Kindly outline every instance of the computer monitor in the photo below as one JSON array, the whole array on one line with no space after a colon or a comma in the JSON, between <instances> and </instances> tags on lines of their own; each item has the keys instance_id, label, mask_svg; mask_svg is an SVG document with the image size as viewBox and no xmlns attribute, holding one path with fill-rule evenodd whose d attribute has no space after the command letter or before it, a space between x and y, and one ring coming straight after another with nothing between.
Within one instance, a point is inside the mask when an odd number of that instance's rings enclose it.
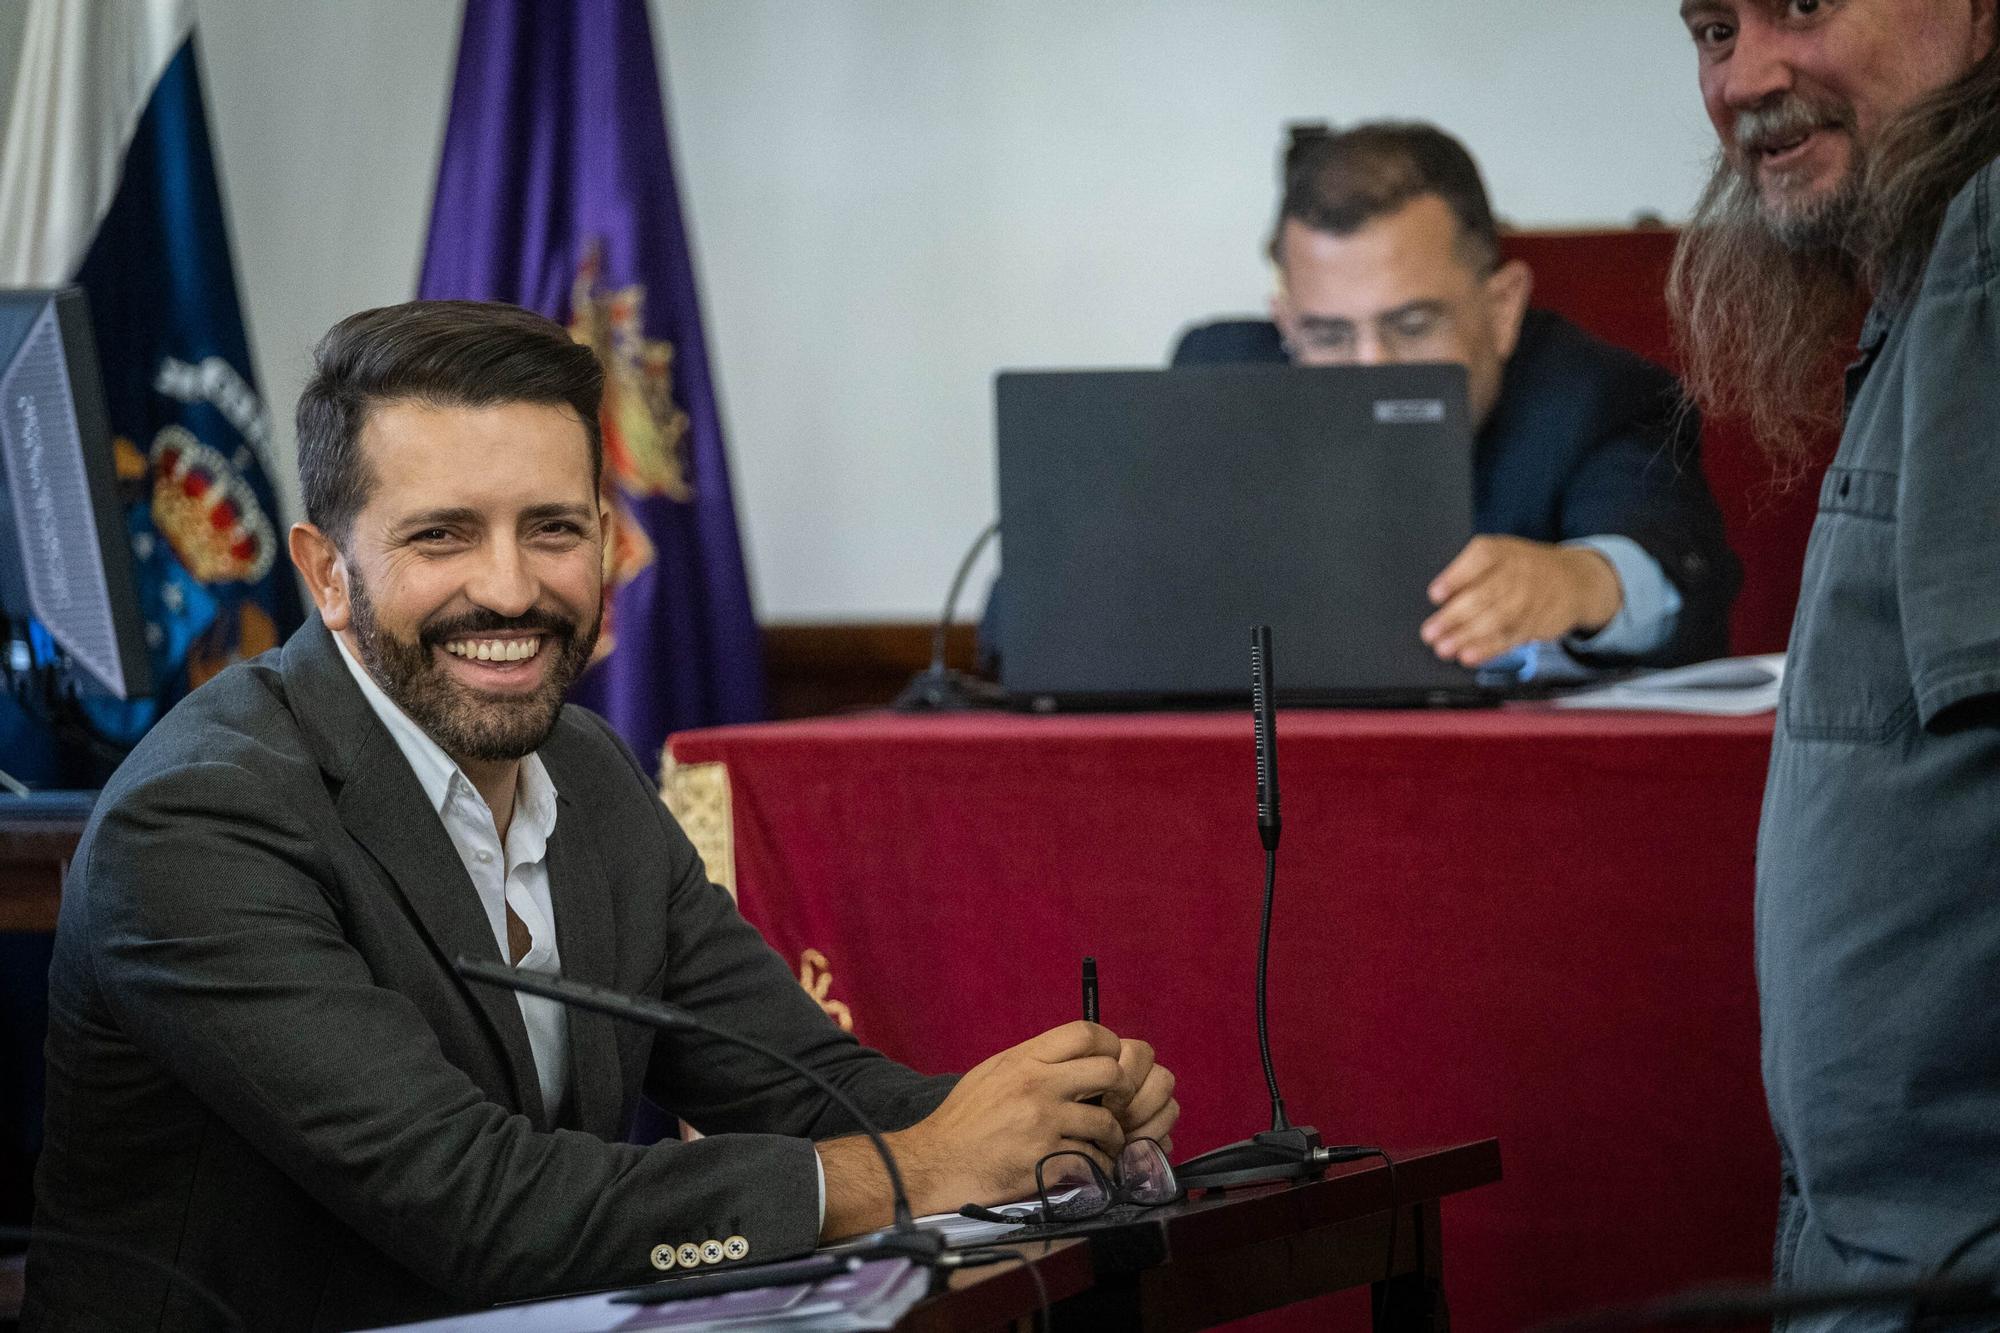
<instances>
[{"instance_id":1,"label":"computer monitor","mask_svg":"<svg viewBox=\"0 0 2000 1333\"><path fill-rule=\"evenodd\" d=\"M55 290L0 290L0 615L10 653L27 619L37 622L62 652L64 665L120 700L148 696L153 688L144 621L137 594L130 543L117 492L116 467L105 399L84 292L78 288Z\"/></svg>"}]
</instances>

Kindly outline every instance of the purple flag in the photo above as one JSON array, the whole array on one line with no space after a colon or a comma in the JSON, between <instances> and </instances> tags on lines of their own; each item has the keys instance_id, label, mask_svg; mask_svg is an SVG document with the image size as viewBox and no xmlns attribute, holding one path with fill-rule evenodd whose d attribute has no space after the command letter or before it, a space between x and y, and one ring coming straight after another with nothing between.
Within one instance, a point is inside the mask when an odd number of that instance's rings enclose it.
<instances>
[{"instance_id":1,"label":"purple flag","mask_svg":"<svg viewBox=\"0 0 2000 1333\"><path fill-rule=\"evenodd\" d=\"M574 690L575 700L602 712L648 766L657 764L665 738L673 730L761 718L764 694L760 638L752 614L688 245L670 159L661 89L645 0L550 5L533 0L468 0L420 296L509 301L565 322L606 364L605 477L617 524L609 558L610 602L600 658Z\"/></svg>"}]
</instances>

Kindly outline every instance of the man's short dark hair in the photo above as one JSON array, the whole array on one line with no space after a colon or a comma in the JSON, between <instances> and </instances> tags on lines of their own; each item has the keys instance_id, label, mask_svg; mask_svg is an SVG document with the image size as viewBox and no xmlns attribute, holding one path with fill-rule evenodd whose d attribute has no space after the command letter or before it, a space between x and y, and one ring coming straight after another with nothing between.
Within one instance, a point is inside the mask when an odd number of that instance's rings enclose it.
<instances>
[{"instance_id":1,"label":"man's short dark hair","mask_svg":"<svg viewBox=\"0 0 2000 1333\"><path fill-rule=\"evenodd\" d=\"M581 419L589 445L593 490L602 474L602 444L599 414L604 372L591 349L574 341L563 327L534 312L507 304L463 301L419 301L358 312L337 323L317 344L313 375L301 393L296 414L298 465L306 519L338 544L345 542L354 518L370 498L373 482L358 443L370 409L394 401L474 408L519 402L569 407Z\"/></svg>"},{"instance_id":2,"label":"man's short dark hair","mask_svg":"<svg viewBox=\"0 0 2000 1333\"><path fill-rule=\"evenodd\" d=\"M1334 132L1321 125L1294 126L1284 163L1282 200L1270 244L1271 258L1280 262L1283 227L1288 219L1315 230L1343 237L1423 196L1435 195L1447 205L1459 225L1459 244L1469 264L1482 273L1493 270L1500 258L1497 228L1476 163L1461 142L1433 126L1414 122L1377 121Z\"/></svg>"}]
</instances>

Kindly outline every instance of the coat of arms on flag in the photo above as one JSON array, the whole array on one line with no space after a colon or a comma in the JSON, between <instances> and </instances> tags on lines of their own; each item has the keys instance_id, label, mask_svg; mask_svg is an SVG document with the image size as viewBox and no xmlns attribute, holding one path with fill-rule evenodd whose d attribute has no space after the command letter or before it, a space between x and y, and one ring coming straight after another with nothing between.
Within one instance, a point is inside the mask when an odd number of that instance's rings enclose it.
<instances>
[{"instance_id":1,"label":"coat of arms on flag","mask_svg":"<svg viewBox=\"0 0 2000 1333\"><path fill-rule=\"evenodd\" d=\"M761 639L753 617L687 236L674 174L652 34L644 0L549 6L526 0L468 0L420 290L425 298L511 301L565 323L577 340L595 348L605 368L605 491L616 519L607 557L608 612L598 661L576 685L572 697L604 714L645 763L656 762L667 734L677 729L757 719L764 709Z\"/></svg>"},{"instance_id":2,"label":"coat of arms on flag","mask_svg":"<svg viewBox=\"0 0 2000 1333\"><path fill-rule=\"evenodd\" d=\"M617 646L617 590L629 584L657 559L656 549L631 508L636 499L659 496L684 504L693 498L685 467L689 419L674 401L672 391L673 348L667 340L647 337L643 324L644 288L634 284L607 291L602 281L602 246L591 241L572 287L569 329L574 340L594 350L606 373L600 418L604 452L603 492L613 517L605 548L605 585L612 591L593 660L605 659Z\"/></svg>"},{"instance_id":3,"label":"coat of arms on flag","mask_svg":"<svg viewBox=\"0 0 2000 1333\"><path fill-rule=\"evenodd\" d=\"M156 698L131 704L86 698L83 703L98 731L115 742L132 743L164 708L230 663L276 645L303 617L289 562L279 558L280 523L262 452L270 433L269 417L255 388L209 139L196 55L192 0L140 0L107 6L74 0L29 0L14 98L0 150L0 286L82 286L88 296L157 688Z\"/></svg>"}]
</instances>

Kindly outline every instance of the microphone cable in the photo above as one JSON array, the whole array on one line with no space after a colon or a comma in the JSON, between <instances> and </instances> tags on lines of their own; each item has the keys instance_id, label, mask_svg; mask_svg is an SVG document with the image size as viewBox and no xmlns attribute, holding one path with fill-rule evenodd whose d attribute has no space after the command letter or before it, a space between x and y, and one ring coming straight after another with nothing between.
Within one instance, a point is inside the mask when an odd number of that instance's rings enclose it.
<instances>
[{"instance_id":1,"label":"microphone cable","mask_svg":"<svg viewBox=\"0 0 2000 1333\"><path fill-rule=\"evenodd\" d=\"M944 1248L940 1237L917 1227L902 1176L894 1156L872 1119L841 1086L796 1058L765 1043L717 1025L683 1008L655 998L629 995L605 987L462 955L452 964L456 973L470 981L538 996L666 1031L690 1031L752 1052L799 1075L833 1101L865 1133L884 1168L892 1200L892 1225L872 1242L873 1253L901 1255L932 1264Z\"/></svg>"}]
</instances>

